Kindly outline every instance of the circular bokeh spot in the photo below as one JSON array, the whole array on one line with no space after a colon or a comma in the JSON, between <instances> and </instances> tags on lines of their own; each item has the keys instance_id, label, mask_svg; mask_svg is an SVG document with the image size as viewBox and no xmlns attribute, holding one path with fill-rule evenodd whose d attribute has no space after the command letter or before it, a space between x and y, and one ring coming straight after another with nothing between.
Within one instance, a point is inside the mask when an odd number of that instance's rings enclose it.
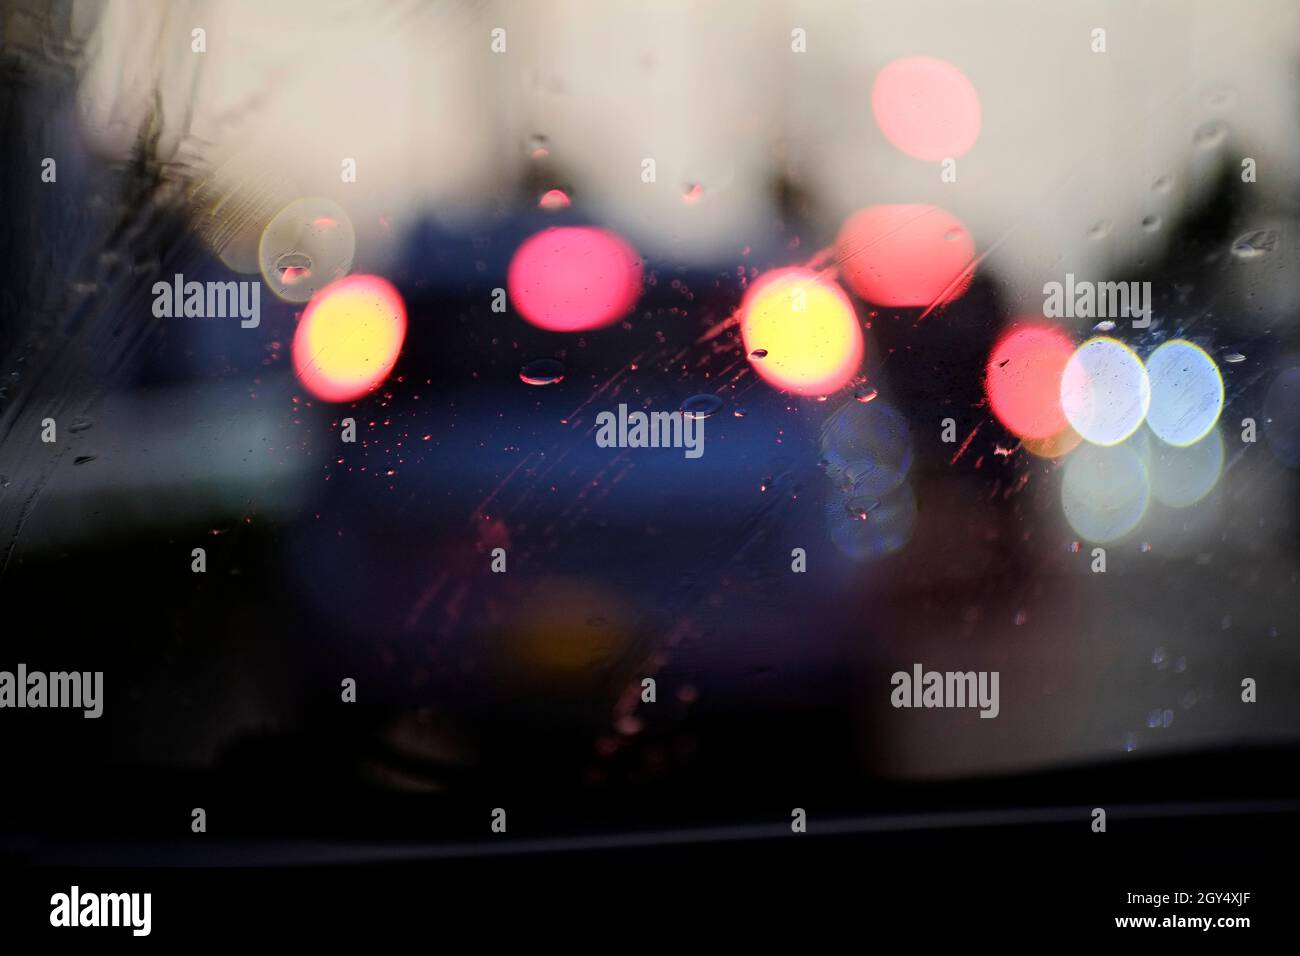
<instances>
[{"instance_id":1,"label":"circular bokeh spot","mask_svg":"<svg viewBox=\"0 0 1300 956\"><path fill-rule=\"evenodd\" d=\"M963 295L975 272L974 242L963 223L947 211L929 204L892 204L867 207L850 216L843 224L836 240L836 257L843 280L859 297L881 306L918 307L948 304Z\"/></svg>"},{"instance_id":2,"label":"circular bokeh spot","mask_svg":"<svg viewBox=\"0 0 1300 956\"><path fill-rule=\"evenodd\" d=\"M634 307L641 290L642 264L635 250L620 237L610 232L590 227L559 227L546 230L527 239L516 252L509 266L507 281L510 300L526 321L542 329L563 332L585 331L604 327L623 317Z\"/></svg>"},{"instance_id":3,"label":"circular bokeh spot","mask_svg":"<svg viewBox=\"0 0 1300 956\"><path fill-rule=\"evenodd\" d=\"M1221 475L1224 461L1224 444L1218 428L1213 429L1198 441L1186 446L1176 446L1160 442L1152 442L1148 458L1152 493L1156 500L1172 508L1186 508L1201 500L1215 487Z\"/></svg>"},{"instance_id":4,"label":"circular bokeh spot","mask_svg":"<svg viewBox=\"0 0 1300 956\"><path fill-rule=\"evenodd\" d=\"M1066 432L1069 427L1061 403L1061 382L1066 364L1074 353L1075 347L1069 336L1057 328L1039 324L1016 328L1002 337L992 350L986 366L985 388L992 412L1007 429L1022 439L1046 440Z\"/></svg>"},{"instance_id":5,"label":"circular bokeh spot","mask_svg":"<svg viewBox=\"0 0 1300 956\"><path fill-rule=\"evenodd\" d=\"M883 400L865 404L853 400L845 403L823 422L820 437L822 460L827 476L839 490L859 495L884 496L903 482L913 461L913 446L906 418Z\"/></svg>"},{"instance_id":6,"label":"circular bokeh spot","mask_svg":"<svg viewBox=\"0 0 1300 956\"><path fill-rule=\"evenodd\" d=\"M764 353L762 358L751 362L751 366L764 380L780 388L804 395L823 395L843 387L856 373L864 356L863 336L851 303L837 285L813 271L801 268L785 268L765 274L749 289L739 311L745 354Z\"/></svg>"},{"instance_id":7,"label":"circular bokeh spot","mask_svg":"<svg viewBox=\"0 0 1300 956\"><path fill-rule=\"evenodd\" d=\"M1103 336L1089 339L1070 357L1062 374L1060 396L1061 407L1070 426L1089 443L1105 446L1116 445L1128 438L1138 429L1146 415L1151 401L1151 388L1146 369L1132 349L1115 339Z\"/></svg>"},{"instance_id":8,"label":"circular bokeh spot","mask_svg":"<svg viewBox=\"0 0 1300 956\"><path fill-rule=\"evenodd\" d=\"M877 124L888 141L902 152L916 159L935 162L964 155L976 142L981 128L982 114L979 96L973 84L959 68L944 60L926 56L914 56L894 60L877 73L872 90L872 109Z\"/></svg>"},{"instance_id":9,"label":"circular bokeh spot","mask_svg":"<svg viewBox=\"0 0 1300 956\"><path fill-rule=\"evenodd\" d=\"M904 483L882 496L866 495L853 492L832 494L826 506L826 523L831 541L842 554L856 561L874 560L901 551L912 537L917 517L916 497L908 483Z\"/></svg>"},{"instance_id":10,"label":"circular bokeh spot","mask_svg":"<svg viewBox=\"0 0 1300 956\"><path fill-rule=\"evenodd\" d=\"M1113 447L1083 446L1067 459L1062 484L1062 506L1069 525L1082 538L1091 542L1104 543L1120 539L1137 527L1146 511L1150 496L1150 484L1147 470L1139 450L1130 443Z\"/></svg>"},{"instance_id":11,"label":"circular bokeh spot","mask_svg":"<svg viewBox=\"0 0 1300 956\"><path fill-rule=\"evenodd\" d=\"M349 217L339 204L328 199L315 197L295 200L273 217L262 234L258 247L259 268L265 281L274 294L282 300L295 303L305 302L330 283L347 275L352 267L356 245L355 233Z\"/></svg>"},{"instance_id":12,"label":"circular bokeh spot","mask_svg":"<svg viewBox=\"0 0 1300 956\"><path fill-rule=\"evenodd\" d=\"M321 400L344 403L359 398L377 387L390 373L399 355L405 336L407 323L405 306L399 292L386 280L377 276L359 275L338 280L319 292L307 306L295 330L292 351L295 372L305 388Z\"/></svg>"},{"instance_id":13,"label":"circular bokeh spot","mask_svg":"<svg viewBox=\"0 0 1300 956\"><path fill-rule=\"evenodd\" d=\"M1208 434L1217 422L1224 406L1224 390L1222 378L1216 363L1205 351L1187 340L1166 341L1149 356L1146 364L1151 390L1151 401L1146 420L1153 433L1165 443L1176 446L1187 446L1197 443Z\"/></svg>"}]
</instances>

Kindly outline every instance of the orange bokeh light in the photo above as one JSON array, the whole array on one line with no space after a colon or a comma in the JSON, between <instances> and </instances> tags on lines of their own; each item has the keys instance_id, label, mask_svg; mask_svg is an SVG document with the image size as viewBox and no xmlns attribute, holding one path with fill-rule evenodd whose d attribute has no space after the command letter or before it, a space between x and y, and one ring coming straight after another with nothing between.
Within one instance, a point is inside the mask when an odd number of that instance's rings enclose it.
<instances>
[{"instance_id":1,"label":"orange bokeh light","mask_svg":"<svg viewBox=\"0 0 1300 956\"><path fill-rule=\"evenodd\" d=\"M843 223L836 242L836 256L844 280L858 296L874 304L897 307L917 307L948 304L965 293L975 272L974 242L961 220L939 207L919 204L873 205L854 214Z\"/></svg>"},{"instance_id":2,"label":"orange bokeh light","mask_svg":"<svg viewBox=\"0 0 1300 956\"><path fill-rule=\"evenodd\" d=\"M757 373L772 385L803 395L823 395L843 387L857 372L864 354L862 333L851 303L836 284L807 268L786 268L767 273L750 288L742 302L740 321L744 346Z\"/></svg>"},{"instance_id":3,"label":"orange bokeh light","mask_svg":"<svg viewBox=\"0 0 1300 956\"><path fill-rule=\"evenodd\" d=\"M382 277L354 274L329 284L311 298L295 330L292 351L295 372L305 388L321 400L343 403L359 398L375 388L388 376L397 360L405 337L407 322L404 302L396 289Z\"/></svg>"},{"instance_id":4,"label":"orange bokeh light","mask_svg":"<svg viewBox=\"0 0 1300 956\"><path fill-rule=\"evenodd\" d=\"M1046 438L1022 438L1022 444L1025 450L1039 458L1050 459L1055 459L1063 457L1068 454L1081 444L1084 439L1071 427L1068 426L1056 435Z\"/></svg>"}]
</instances>

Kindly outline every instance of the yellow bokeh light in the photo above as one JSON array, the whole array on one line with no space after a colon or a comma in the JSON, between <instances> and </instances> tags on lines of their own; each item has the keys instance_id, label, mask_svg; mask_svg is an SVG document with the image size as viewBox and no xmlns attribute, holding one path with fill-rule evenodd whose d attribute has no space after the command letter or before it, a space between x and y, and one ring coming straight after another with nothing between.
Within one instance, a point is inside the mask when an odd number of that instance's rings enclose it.
<instances>
[{"instance_id":1,"label":"yellow bokeh light","mask_svg":"<svg viewBox=\"0 0 1300 956\"><path fill-rule=\"evenodd\" d=\"M359 398L380 384L396 363L406 332L405 308L400 295L390 283L376 276L351 276L324 288L311 300L296 329L293 345L294 367L302 384L317 397L327 401L342 402Z\"/></svg>"},{"instance_id":2,"label":"yellow bokeh light","mask_svg":"<svg viewBox=\"0 0 1300 956\"><path fill-rule=\"evenodd\" d=\"M857 372L863 358L863 337L852 305L837 285L815 272L801 268L787 268L766 274L749 290L741 307L741 324L743 343L757 373L772 385L803 395L823 395L843 387Z\"/></svg>"}]
</instances>

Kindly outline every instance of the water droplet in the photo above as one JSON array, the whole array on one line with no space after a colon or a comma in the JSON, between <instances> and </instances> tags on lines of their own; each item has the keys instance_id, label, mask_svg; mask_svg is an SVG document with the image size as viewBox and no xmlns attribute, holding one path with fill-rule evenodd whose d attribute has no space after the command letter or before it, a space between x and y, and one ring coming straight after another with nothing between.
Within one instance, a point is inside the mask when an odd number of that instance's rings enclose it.
<instances>
[{"instance_id":1,"label":"water droplet","mask_svg":"<svg viewBox=\"0 0 1300 956\"><path fill-rule=\"evenodd\" d=\"M753 350L750 354L751 358L759 360L763 359L768 355L768 351L765 349L759 348Z\"/></svg>"},{"instance_id":2,"label":"water droplet","mask_svg":"<svg viewBox=\"0 0 1300 956\"><path fill-rule=\"evenodd\" d=\"M11 481L7 476L0 474L0 488L6 488L11 485Z\"/></svg>"},{"instance_id":3,"label":"water droplet","mask_svg":"<svg viewBox=\"0 0 1300 956\"><path fill-rule=\"evenodd\" d=\"M1226 124L1218 120L1214 120L1201 125L1195 132L1193 138L1193 145L1199 148L1206 149L1216 147L1225 140L1228 129Z\"/></svg>"},{"instance_id":4,"label":"water droplet","mask_svg":"<svg viewBox=\"0 0 1300 956\"><path fill-rule=\"evenodd\" d=\"M525 149L526 153L530 158L538 160L546 158L549 154L549 143L547 137L539 134L528 137L525 145Z\"/></svg>"},{"instance_id":5,"label":"water droplet","mask_svg":"<svg viewBox=\"0 0 1300 956\"><path fill-rule=\"evenodd\" d=\"M1152 544L1149 542L1143 542L1140 546L1140 553L1150 553L1153 548Z\"/></svg>"},{"instance_id":6,"label":"water droplet","mask_svg":"<svg viewBox=\"0 0 1300 956\"><path fill-rule=\"evenodd\" d=\"M1154 182L1152 186L1153 191L1164 193L1171 189L1173 182L1173 176L1169 174L1164 174L1157 178Z\"/></svg>"},{"instance_id":7,"label":"water droplet","mask_svg":"<svg viewBox=\"0 0 1300 956\"><path fill-rule=\"evenodd\" d=\"M722 400L715 395L705 393L701 393L686 399L681 406L681 410L686 416L696 419L704 419L715 413L722 405Z\"/></svg>"},{"instance_id":8,"label":"water droplet","mask_svg":"<svg viewBox=\"0 0 1300 956\"><path fill-rule=\"evenodd\" d=\"M555 384L563 380L565 375L565 366L556 359L538 359L529 363L522 368L519 374L520 380L529 385L542 386Z\"/></svg>"},{"instance_id":9,"label":"water droplet","mask_svg":"<svg viewBox=\"0 0 1300 956\"><path fill-rule=\"evenodd\" d=\"M566 209L572 205L572 201L566 192L560 189L551 189L542 195L538 203L538 208L550 212Z\"/></svg>"},{"instance_id":10,"label":"water droplet","mask_svg":"<svg viewBox=\"0 0 1300 956\"><path fill-rule=\"evenodd\" d=\"M73 433L78 433L90 429L93 425L93 421L87 418L82 417L78 417L73 420L69 427L69 431Z\"/></svg>"},{"instance_id":11,"label":"water droplet","mask_svg":"<svg viewBox=\"0 0 1300 956\"><path fill-rule=\"evenodd\" d=\"M1209 109L1220 110L1232 107L1236 102L1236 91L1231 86L1220 85L1207 88L1203 93L1203 101Z\"/></svg>"},{"instance_id":12,"label":"water droplet","mask_svg":"<svg viewBox=\"0 0 1300 956\"><path fill-rule=\"evenodd\" d=\"M963 234L963 230L956 228L945 231L943 238L947 241L954 241L960 238Z\"/></svg>"},{"instance_id":13,"label":"water droplet","mask_svg":"<svg viewBox=\"0 0 1300 956\"><path fill-rule=\"evenodd\" d=\"M1110 234L1112 227L1111 221L1103 219L1095 223L1087 232L1087 238L1097 240L1104 238Z\"/></svg>"},{"instance_id":14,"label":"water droplet","mask_svg":"<svg viewBox=\"0 0 1300 956\"><path fill-rule=\"evenodd\" d=\"M838 486L860 495L882 496L894 490L904 480L912 461L912 444L906 421L901 414L882 401L869 403L848 401L833 413L821 427L821 452L828 462L826 476Z\"/></svg>"},{"instance_id":15,"label":"water droplet","mask_svg":"<svg viewBox=\"0 0 1300 956\"><path fill-rule=\"evenodd\" d=\"M1104 320L1094 325L1094 331L1101 332L1108 332L1113 331L1116 327L1116 323L1111 320Z\"/></svg>"},{"instance_id":16,"label":"water droplet","mask_svg":"<svg viewBox=\"0 0 1300 956\"><path fill-rule=\"evenodd\" d=\"M1278 236L1276 230L1264 229L1250 232L1242 235L1234 242L1231 249L1232 255L1241 260L1250 260L1260 258L1271 253L1277 244Z\"/></svg>"},{"instance_id":17,"label":"water droplet","mask_svg":"<svg viewBox=\"0 0 1300 956\"><path fill-rule=\"evenodd\" d=\"M288 302L305 303L324 286L350 273L356 250L355 232L346 211L334 201L317 196L295 200L279 211L265 228L258 246L258 263L260 272L277 297Z\"/></svg>"},{"instance_id":18,"label":"water droplet","mask_svg":"<svg viewBox=\"0 0 1300 956\"><path fill-rule=\"evenodd\" d=\"M683 202L687 204L695 204L703 197L703 187L698 182L690 185L684 191L682 197Z\"/></svg>"},{"instance_id":19,"label":"water droplet","mask_svg":"<svg viewBox=\"0 0 1300 956\"><path fill-rule=\"evenodd\" d=\"M869 496L854 496L847 500L845 506L851 518L855 520L867 520L870 512L880 506L880 499Z\"/></svg>"},{"instance_id":20,"label":"water droplet","mask_svg":"<svg viewBox=\"0 0 1300 956\"><path fill-rule=\"evenodd\" d=\"M1224 361L1230 364L1236 364L1244 361L1245 357L1242 353L1236 352L1232 352L1224 355Z\"/></svg>"},{"instance_id":21,"label":"water droplet","mask_svg":"<svg viewBox=\"0 0 1300 956\"><path fill-rule=\"evenodd\" d=\"M869 403L878 397L878 391L874 388L864 385L855 389L854 396L855 400L863 404Z\"/></svg>"},{"instance_id":22,"label":"water droplet","mask_svg":"<svg viewBox=\"0 0 1300 956\"><path fill-rule=\"evenodd\" d=\"M75 457L73 464L76 465L81 465L92 461L96 459L97 455L83 455Z\"/></svg>"},{"instance_id":23,"label":"water droplet","mask_svg":"<svg viewBox=\"0 0 1300 956\"><path fill-rule=\"evenodd\" d=\"M1156 215L1147 215L1141 221L1141 227L1144 231L1153 232L1159 230L1161 223L1161 218Z\"/></svg>"},{"instance_id":24,"label":"water droplet","mask_svg":"<svg viewBox=\"0 0 1300 956\"><path fill-rule=\"evenodd\" d=\"M294 285L311 277L312 271L312 260L309 255L299 252L290 252L279 257L276 261L275 268L282 284L286 286Z\"/></svg>"},{"instance_id":25,"label":"water droplet","mask_svg":"<svg viewBox=\"0 0 1300 956\"><path fill-rule=\"evenodd\" d=\"M743 407L736 407L733 411L734 417L739 418L744 418L747 414L747 410Z\"/></svg>"}]
</instances>

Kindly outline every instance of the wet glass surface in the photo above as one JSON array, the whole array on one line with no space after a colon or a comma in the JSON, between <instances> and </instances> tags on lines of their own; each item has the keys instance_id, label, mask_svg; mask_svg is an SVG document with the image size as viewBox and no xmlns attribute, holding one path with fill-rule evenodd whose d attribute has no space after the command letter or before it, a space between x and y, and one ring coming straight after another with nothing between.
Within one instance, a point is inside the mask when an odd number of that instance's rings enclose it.
<instances>
[{"instance_id":1,"label":"wet glass surface","mask_svg":"<svg viewBox=\"0 0 1300 956\"><path fill-rule=\"evenodd\" d=\"M1300 394L1295 9L1264 3L1274 21L1231 30L1205 9L1137 57L1113 39L1173 10L1115 13L1110 51L1093 52L1084 14L965 11L942 24L898 5L883 27L842 3L787 18L691 13L688 51L642 10L564 17L511 8L506 54L465 7L376 4L313 30L287 29L292 11L238 4L198 42L156 5L17 13L4 34L3 236L0 240L0 578L6 626L0 667L104 673L103 717L6 712L0 736L32 784L12 797L36 823L65 807L68 781L93 778L125 816L109 837L151 838L166 797L196 784L231 791L243 835L290 825L255 806L329 794L416 795L441 808L503 791L547 805L593 805L606 830L755 819L807 804L841 816L906 806L913 785L947 811L983 806L995 781L1181 761L1165 799L1282 797L1261 777L1209 780L1192 760L1295 748L1300 732ZM894 693L915 668L999 675L995 718ZM377 813L360 805L301 824L316 838L441 838L437 813ZM1019 803L1087 802L1071 784L1044 784ZM1014 71L997 45L1009 35L1025 49ZM150 59L140 17L164 38Z\"/></svg>"}]
</instances>

